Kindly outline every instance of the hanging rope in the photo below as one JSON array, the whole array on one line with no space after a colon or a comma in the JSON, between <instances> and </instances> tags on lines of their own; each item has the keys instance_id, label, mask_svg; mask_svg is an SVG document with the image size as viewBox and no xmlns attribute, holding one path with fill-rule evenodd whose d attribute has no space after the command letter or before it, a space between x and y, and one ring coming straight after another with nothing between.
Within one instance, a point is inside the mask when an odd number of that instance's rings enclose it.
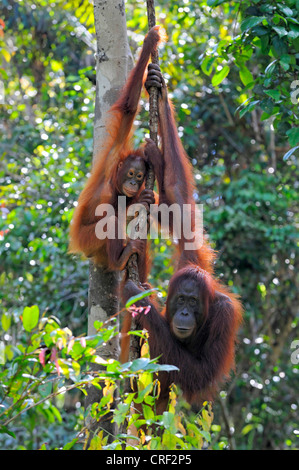
<instances>
[{"instance_id":1,"label":"hanging rope","mask_svg":"<svg viewBox=\"0 0 299 470\"><path fill-rule=\"evenodd\" d=\"M150 137L157 145L158 137L158 91L156 87L151 87L149 90L149 123ZM140 285L137 261L137 255L135 252L128 261L127 268L128 278L133 281L136 285ZM133 335L130 342L130 347L129 360L131 361L140 357L139 337L134 335ZM148 27L150 29L157 24L156 23L154 0L147 0L147 5ZM145 188L153 190L154 186L155 176L153 169L150 164L150 166L146 176ZM152 63L159 64L158 52L157 50L151 57ZM134 319L132 319L131 331L137 329Z\"/></svg>"},{"instance_id":2,"label":"hanging rope","mask_svg":"<svg viewBox=\"0 0 299 470\"><path fill-rule=\"evenodd\" d=\"M149 123L150 137L157 145L158 139L158 89L155 87L151 87L149 91ZM147 0L147 9L148 21L149 29L156 25L155 8L154 4L154 0ZM152 58L152 63L159 65L159 57L157 49L152 55L151 60ZM154 183L154 179L153 177L152 187L149 189L153 189Z\"/></svg>"},{"instance_id":3,"label":"hanging rope","mask_svg":"<svg viewBox=\"0 0 299 470\"><path fill-rule=\"evenodd\" d=\"M149 90L149 123L150 137L157 145L158 135L158 91L156 87L151 87ZM135 252L128 261L127 266L128 278L134 282L138 285L139 283L139 278L137 262L137 255ZM147 5L148 25L149 29L156 25L155 9L154 4L154 0L147 0ZM145 185L145 188L153 190L154 186L155 177L153 169L150 164L150 167L147 173ZM157 64L159 63L158 52L159 51L155 51L151 58L153 63Z\"/></svg>"}]
</instances>

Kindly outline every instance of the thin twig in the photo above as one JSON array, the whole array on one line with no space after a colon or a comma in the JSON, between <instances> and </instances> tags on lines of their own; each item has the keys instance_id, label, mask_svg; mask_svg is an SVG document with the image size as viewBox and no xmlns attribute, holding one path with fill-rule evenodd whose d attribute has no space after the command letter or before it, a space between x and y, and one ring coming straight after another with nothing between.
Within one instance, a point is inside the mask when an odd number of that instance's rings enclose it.
<instances>
[{"instance_id":1,"label":"thin twig","mask_svg":"<svg viewBox=\"0 0 299 470\"><path fill-rule=\"evenodd\" d=\"M222 414L223 416L227 434L228 436L228 440L230 447L231 450L236 450L236 444L235 439L233 435L231 419L226 404L226 400L220 397L219 403L222 410Z\"/></svg>"}]
</instances>

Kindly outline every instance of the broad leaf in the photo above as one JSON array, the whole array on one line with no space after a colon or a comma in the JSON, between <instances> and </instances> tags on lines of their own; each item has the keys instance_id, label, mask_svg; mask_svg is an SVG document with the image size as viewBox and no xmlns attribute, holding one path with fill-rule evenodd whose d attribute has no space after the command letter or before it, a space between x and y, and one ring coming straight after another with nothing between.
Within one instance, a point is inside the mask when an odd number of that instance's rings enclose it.
<instances>
[{"instance_id":1,"label":"broad leaf","mask_svg":"<svg viewBox=\"0 0 299 470\"><path fill-rule=\"evenodd\" d=\"M254 16L244 20L241 24L241 31L244 32L245 32L256 26L262 22L264 19L265 21L265 17L258 17Z\"/></svg>"},{"instance_id":2,"label":"broad leaf","mask_svg":"<svg viewBox=\"0 0 299 470\"><path fill-rule=\"evenodd\" d=\"M25 307L23 312L22 319L24 329L29 332L33 330L36 326L38 322L39 318L39 309L37 305L33 305L32 307Z\"/></svg>"},{"instance_id":3,"label":"broad leaf","mask_svg":"<svg viewBox=\"0 0 299 470\"><path fill-rule=\"evenodd\" d=\"M222 81L226 78L230 71L230 67L227 65L226 65L217 73L213 76L212 81L212 85L215 86L219 85Z\"/></svg>"}]
</instances>

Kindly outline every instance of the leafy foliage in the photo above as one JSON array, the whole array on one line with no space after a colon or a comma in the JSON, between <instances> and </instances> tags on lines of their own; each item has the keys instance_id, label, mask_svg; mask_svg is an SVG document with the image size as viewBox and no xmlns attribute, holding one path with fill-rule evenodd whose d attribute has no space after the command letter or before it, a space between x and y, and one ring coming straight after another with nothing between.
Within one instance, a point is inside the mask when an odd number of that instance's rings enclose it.
<instances>
[{"instance_id":1,"label":"leafy foliage","mask_svg":"<svg viewBox=\"0 0 299 470\"><path fill-rule=\"evenodd\" d=\"M119 380L136 380L137 392L124 394L113 411L113 421L124 428L112 443L107 443L108 438L101 430L87 446L92 450L107 449L201 449L204 443L211 440L209 432L213 416L210 405L196 417L196 424L175 414L176 394L174 390L170 393L170 405L168 410L159 417L154 411L156 399L159 395L159 381L152 376L159 372L172 370L174 366L160 365L150 359L147 342L144 344L142 358L123 364L113 360L105 361L97 352L101 346L118 333L112 319L108 325L96 323L97 334L91 337L74 337L68 327L61 328L59 321L54 317L39 316L39 308L35 305L31 307L25 307L21 318L23 327L21 342L15 345L13 349L8 346L3 349L1 357L0 376L0 395L1 399L0 416L0 441L3 446L10 445L11 437L15 440L22 435L16 426L21 420L44 428L46 423L59 425L63 423L62 409L66 393L79 390L86 394L86 386L93 386L104 392L101 400L90 407L90 416L97 421L103 420L111 411L111 406L114 402L114 392ZM65 442L61 449L82 448L82 439L85 433L87 443L88 431L84 429L83 419L84 415L77 395L79 418L70 438L70 442ZM51 438L49 443L40 445L42 449L57 448ZM90 364L101 364L101 369L97 371L90 369ZM136 430L133 444L130 430L133 426ZM45 439L47 434L45 429L38 438ZM16 445L18 450L27 448L23 445ZM136 405L142 408L135 410ZM157 437L155 430L160 431ZM23 443L29 443L24 438Z\"/></svg>"}]
</instances>

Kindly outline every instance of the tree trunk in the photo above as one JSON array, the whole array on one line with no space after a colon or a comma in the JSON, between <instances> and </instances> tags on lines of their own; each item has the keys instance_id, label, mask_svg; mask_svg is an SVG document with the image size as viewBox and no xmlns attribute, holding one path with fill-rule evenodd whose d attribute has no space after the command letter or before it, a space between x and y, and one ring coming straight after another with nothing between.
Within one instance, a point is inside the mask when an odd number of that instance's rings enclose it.
<instances>
[{"instance_id":1,"label":"tree trunk","mask_svg":"<svg viewBox=\"0 0 299 470\"><path fill-rule=\"evenodd\" d=\"M124 0L94 0L94 12L97 46L96 60L97 64L96 77L96 87L93 154L93 165L100 157L107 133L106 123L107 113L116 100L132 67L133 62L128 43ZM91 261L89 279L89 302L88 335L95 334L94 321L104 322L119 311L118 287L119 281L119 273L105 271L101 266L95 266ZM94 433L103 428L112 440L117 430L108 418L105 422L96 423L89 420L86 424L90 432L89 443ZM119 341L117 337L98 352L105 359L119 357ZM98 390L90 386L86 400L86 407L102 399Z\"/></svg>"}]
</instances>

